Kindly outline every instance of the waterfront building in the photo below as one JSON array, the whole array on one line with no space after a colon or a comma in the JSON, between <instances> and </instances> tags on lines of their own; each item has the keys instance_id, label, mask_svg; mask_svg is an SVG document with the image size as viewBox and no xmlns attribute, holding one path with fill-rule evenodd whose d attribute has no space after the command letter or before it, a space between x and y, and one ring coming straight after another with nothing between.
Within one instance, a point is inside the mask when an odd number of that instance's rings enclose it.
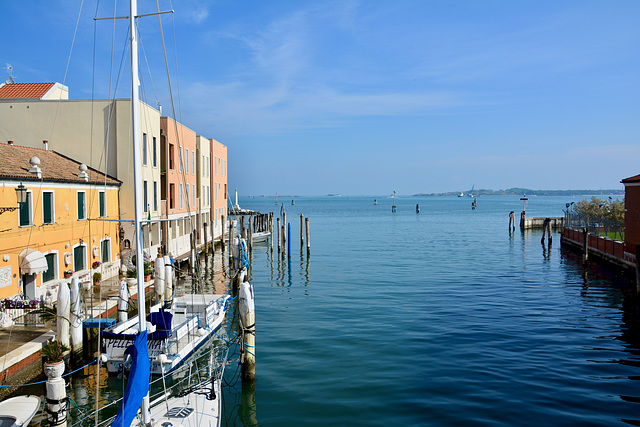
<instances>
[{"instance_id":1,"label":"waterfront building","mask_svg":"<svg viewBox=\"0 0 640 427\"><path fill-rule=\"evenodd\" d=\"M224 230L222 230L222 216L227 217L228 203L228 189L227 182L228 178L227 155L227 147L214 139L210 139L211 144L212 162L211 168L212 174L211 199L212 225L213 234L216 239L223 237Z\"/></svg>"},{"instance_id":2,"label":"waterfront building","mask_svg":"<svg viewBox=\"0 0 640 427\"><path fill-rule=\"evenodd\" d=\"M191 249L191 232L195 229L197 221L196 194L197 177L196 172L196 155L197 139L194 131L168 117L161 117L160 121L162 140L162 151L166 153L162 158L163 165L161 182L162 186L161 191L163 202L162 210L163 226L165 231L163 235L163 243L166 247L168 252L176 258L188 255Z\"/></svg>"},{"instance_id":3,"label":"waterfront building","mask_svg":"<svg viewBox=\"0 0 640 427\"><path fill-rule=\"evenodd\" d=\"M198 134L197 139L196 164L196 188L197 192L196 197L198 207L197 216L197 223L196 236L198 246L202 246L207 244L212 241L211 213L210 212L211 202L210 191L212 178L210 168L211 164L210 160L211 156L210 145L209 139Z\"/></svg>"},{"instance_id":4,"label":"waterfront building","mask_svg":"<svg viewBox=\"0 0 640 427\"><path fill-rule=\"evenodd\" d=\"M637 264L639 255L636 250L637 246L640 245L640 174L621 180L625 187L625 250L626 254L633 254Z\"/></svg>"},{"instance_id":5,"label":"waterfront building","mask_svg":"<svg viewBox=\"0 0 640 427\"><path fill-rule=\"evenodd\" d=\"M55 300L59 283L70 280L67 276L77 276L81 283L91 284L91 274L99 270L105 278L117 276L120 269L119 246L119 199L118 194L121 182L60 153L43 148L23 147L12 142L0 144L0 198L2 206L0 213L0 298L9 298L20 294L30 300ZM17 188L26 193L24 202L18 202Z\"/></svg>"}]
</instances>

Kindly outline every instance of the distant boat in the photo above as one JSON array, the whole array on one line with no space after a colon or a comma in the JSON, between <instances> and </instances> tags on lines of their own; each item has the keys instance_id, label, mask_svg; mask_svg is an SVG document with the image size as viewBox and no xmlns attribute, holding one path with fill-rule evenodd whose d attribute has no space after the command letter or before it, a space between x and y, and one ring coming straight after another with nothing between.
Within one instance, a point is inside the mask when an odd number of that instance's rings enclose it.
<instances>
[{"instance_id":1,"label":"distant boat","mask_svg":"<svg viewBox=\"0 0 640 427\"><path fill-rule=\"evenodd\" d=\"M476 196L473 195L473 193L475 186L474 184L472 187L472 188L467 195L472 198Z\"/></svg>"},{"instance_id":2,"label":"distant boat","mask_svg":"<svg viewBox=\"0 0 640 427\"><path fill-rule=\"evenodd\" d=\"M329 194L326 196L333 197L339 197L342 195L340 194Z\"/></svg>"},{"instance_id":3,"label":"distant boat","mask_svg":"<svg viewBox=\"0 0 640 427\"><path fill-rule=\"evenodd\" d=\"M464 197L465 196L463 192L460 192L458 195L458 197Z\"/></svg>"}]
</instances>

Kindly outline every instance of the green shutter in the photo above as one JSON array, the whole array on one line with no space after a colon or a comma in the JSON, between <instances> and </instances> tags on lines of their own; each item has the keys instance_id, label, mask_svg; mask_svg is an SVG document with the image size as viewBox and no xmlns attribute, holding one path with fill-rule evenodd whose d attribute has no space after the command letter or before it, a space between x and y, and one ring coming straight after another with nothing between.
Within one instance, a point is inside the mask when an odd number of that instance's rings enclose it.
<instances>
[{"instance_id":1,"label":"green shutter","mask_svg":"<svg viewBox=\"0 0 640 427\"><path fill-rule=\"evenodd\" d=\"M52 211L53 213L52 204L52 198L53 194L50 192L43 192L43 224L52 224Z\"/></svg>"},{"instance_id":2,"label":"green shutter","mask_svg":"<svg viewBox=\"0 0 640 427\"><path fill-rule=\"evenodd\" d=\"M104 192L100 192L99 195L99 210L100 214L99 215L100 217L104 217L106 216L105 201L105 194Z\"/></svg>"},{"instance_id":3,"label":"green shutter","mask_svg":"<svg viewBox=\"0 0 640 427\"><path fill-rule=\"evenodd\" d=\"M101 263L110 262L110 252L109 245L110 241L109 240L105 240L101 242Z\"/></svg>"},{"instance_id":4,"label":"green shutter","mask_svg":"<svg viewBox=\"0 0 640 427\"><path fill-rule=\"evenodd\" d=\"M80 219L78 220L85 219L85 193L81 192L77 192L77 199L78 219Z\"/></svg>"},{"instance_id":5,"label":"green shutter","mask_svg":"<svg viewBox=\"0 0 640 427\"><path fill-rule=\"evenodd\" d=\"M20 203L20 226L25 226L30 225L30 217L31 197L31 193L27 193L27 197L25 202L24 203Z\"/></svg>"},{"instance_id":6,"label":"green shutter","mask_svg":"<svg viewBox=\"0 0 640 427\"><path fill-rule=\"evenodd\" d=\"M73 249L74 256L74 269L75 271L79 271L84 269L84 246L78 246Z\"/></svg>"},{"instance_id":7,"label":"green shutter","mask_svg":"<svg viewBox=\"0 0 640 427\"><path fill-rule=\"evenodd\" d=\"M55 254L47 254L45 257L47 263L48 269L47 271L43 272L43 282L45 282L50 281L55 279L54 275L55 271L55 265L54 267L55 258Z\"/></svg>"}]
</instances>

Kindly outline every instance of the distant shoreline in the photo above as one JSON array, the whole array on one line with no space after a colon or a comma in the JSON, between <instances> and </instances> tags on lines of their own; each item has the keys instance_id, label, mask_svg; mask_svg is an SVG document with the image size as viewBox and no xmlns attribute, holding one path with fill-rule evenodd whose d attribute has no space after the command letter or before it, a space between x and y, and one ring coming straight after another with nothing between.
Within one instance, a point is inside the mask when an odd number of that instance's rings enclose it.
<instances>
[{"instance_id":1,"label":"distant shoreline","mask_svg":"<svg viewBox=\"0 0 640 427\"><path fill-rule=\"evenodd\" d=\"M505 190L492 190L482 189L473 191L473 196L519 196L526 195L527 197L532 196L578 196L582 197L587 196L624 196L624 190L612 190L614 189L599 190L536 190L520 188L512 188ZM458 196L460 192L446 192L444 193L418 193L413 195L417 197L432 196ZM463 197L471 197L465 193Z\"/></svg>"}]
</instances>

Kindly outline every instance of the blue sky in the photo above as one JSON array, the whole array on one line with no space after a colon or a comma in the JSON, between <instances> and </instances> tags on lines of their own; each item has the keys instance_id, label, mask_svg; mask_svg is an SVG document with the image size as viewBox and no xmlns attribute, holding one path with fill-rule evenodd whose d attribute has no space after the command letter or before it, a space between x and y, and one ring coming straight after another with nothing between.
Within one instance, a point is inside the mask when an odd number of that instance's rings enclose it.
<instances>
[{"instance_id":1,"label":"blue sky","mask_svg":"<svg viewBox=\"0 0 640 427\"><path fill-rule=\"evenodd\" d=\"M623 189L619 181L640 171L640 1L440 1L418 0L374 1L229 1L160 1L160 9L176 11L162 18L178 120L202 135L217 139L229 148L229 185L243 195L320 195L329 193L375 195L465 191L470 188L595 189ZM95 22L96 1L85 1L78 21L81 1L28 1L0 2L0 23L4 38L0 63L13 65L16 82L65 82L73 100L87 98L108 98L112 21ZM150 105L160 102L166 115L171 113L157 17L140 19L143 96ZM115 21L113 82L117 79L127 28L126 21ZM120 76L117 97L128 97L128 73ZM139 0L139 13L155 11L154 1ZM97 16L111 16L113 1L100 4ZM96 35L95 85L93 61L94 31ZM119 1L119 15L127 15L127 6ZM78 27L70 57L76 22Z\"/></svg>"}]
</instances>

